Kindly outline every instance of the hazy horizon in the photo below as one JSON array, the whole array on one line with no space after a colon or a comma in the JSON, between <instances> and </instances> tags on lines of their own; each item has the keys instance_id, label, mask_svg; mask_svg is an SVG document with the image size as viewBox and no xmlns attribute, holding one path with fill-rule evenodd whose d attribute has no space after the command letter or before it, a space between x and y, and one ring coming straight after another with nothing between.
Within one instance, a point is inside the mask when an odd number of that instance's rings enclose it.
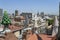
<instances>
[{"instance_id":1,"label":"hazy horizon","mask_svg":"<svg viewBox=\"0 0 60 40\"><path fill-rule=\"evenodd\" d=\"M59 0L0 0L0 8L4 10L8 11L8 13L14 13L15 10L18 10L20 12L18 13L25 12L30 12L35 13L40 12L38 13L42 12L45 12L45 14L51 14L58 15L59 13Z\"/></svg>"}]
</instances>

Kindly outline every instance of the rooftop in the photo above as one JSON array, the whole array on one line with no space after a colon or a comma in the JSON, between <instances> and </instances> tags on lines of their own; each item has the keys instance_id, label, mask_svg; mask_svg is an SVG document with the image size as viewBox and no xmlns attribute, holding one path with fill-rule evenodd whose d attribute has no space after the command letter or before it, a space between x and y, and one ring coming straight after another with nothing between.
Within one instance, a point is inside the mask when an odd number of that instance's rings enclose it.
<instances>
[{"instance_id":1,"label":"rooftop","mask_svg":"<svg viewBox=\"0 0 60 40\"><path fill-rule=\"evenodd\" d=\"M52 40L53 38L54 37L49 37L50 35L43 34L39 34L39 35L34 34L30 36L27 40ZM55 36L54 39L55 40ZM38 36L39 36L39 37L38 38Z\"/></svg>"},{"instance_id":2,"label":"rooftop","mask_svg":"<svg viewBox=\"0 0 60 40\"><path fill-rule=\"evenodd\" d=\"M4 37L0 37L0 40L18 40L13 33L6 33Z\"/></svg>"},{"instance_id":3,"label":"rooftop","mask_svg":"<svg viewBox=\"0 0 60 40\"><path fill-rule=\"evenodd\" d=\"M9 26L9 27L12 32L15 31L20 30L24 27L22 26L16 26L13 25Z\"/></svg>"}]
</instances>

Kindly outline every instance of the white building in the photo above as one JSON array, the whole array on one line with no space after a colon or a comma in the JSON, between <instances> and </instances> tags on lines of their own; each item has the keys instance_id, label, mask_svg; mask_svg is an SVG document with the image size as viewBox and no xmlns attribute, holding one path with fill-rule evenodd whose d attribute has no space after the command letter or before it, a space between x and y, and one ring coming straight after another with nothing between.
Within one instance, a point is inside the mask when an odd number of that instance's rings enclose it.
<instances>
[{"instance_id":1,"label":"white building","mask_svg":"<svg viewBox=\"0 0 60 40\"><path fill-rule=\"evenodd\" d=\"M32 16L32 19L34 23L34 27L39 27L44 25L45 23L45 21L39 16L38 18L37 14L36 14Z\"/></svg>"},{"instance_id":2,"label":"white building","mask_svg":"<svg viewBox=\"0 0 60 40\"><path fill-rule=\"evenodd\" d=\"M32 17L33 23L35 28L37 28L36 33L40 33L42 29L42 31L45 31L46 23L44 19L43 21L43 18L39 16L38 17L36 13L34 16L34 13ZM42 33L43 33L44 32L42 32Z\"/></svg>"}]
</instances>

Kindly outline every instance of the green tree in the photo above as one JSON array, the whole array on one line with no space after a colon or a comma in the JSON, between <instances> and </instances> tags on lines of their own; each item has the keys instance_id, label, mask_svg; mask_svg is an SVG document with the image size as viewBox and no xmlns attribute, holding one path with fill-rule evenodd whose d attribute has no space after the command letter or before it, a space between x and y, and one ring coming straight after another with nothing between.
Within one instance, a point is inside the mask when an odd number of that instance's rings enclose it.
<instances>
[{"instance_id":1,"label":"green tree","mask_svg":"<svg viewBox=\"0 0 60 40\"><path fill-rule=\"evenodd\" d=\"M53 25L54 20L52 19L47 19L48 23L48 25Z\"/></svg>"},{"instance_id":2,"label":"green tree","mask_svg":"<svg viewBox=\"0 0 60 40\"><path fill-rule=\"evenodd\" d=\"M8 29L8 25L12 22L11 21L8 16L7 11L4 11L4 13L1 24L4 25L4 29L3 32L7 27Z\"/></svg>"}]
</instances>

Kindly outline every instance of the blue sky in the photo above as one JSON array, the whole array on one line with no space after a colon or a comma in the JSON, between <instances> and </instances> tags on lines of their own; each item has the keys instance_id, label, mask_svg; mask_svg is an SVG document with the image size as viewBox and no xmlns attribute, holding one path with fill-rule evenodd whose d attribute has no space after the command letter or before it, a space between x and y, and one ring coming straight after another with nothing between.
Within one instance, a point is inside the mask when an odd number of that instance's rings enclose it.
<instances>
[{"instance_id":1,"label":"blue sky","mask_svg":"<svg viewBox=\"0 0 60 40\"><path fill-rule=\"evenodd\" d=\"M46 13L46 14L50 13L48 14L59 14L59 2L60 0L0 0L0 8L2 8L4 10L8 11L10 13L14 13L14 12L16 9L20 11L18 12L32 12L33 13L42 12L42 11Z\"/></svg>"}]
</instances>

